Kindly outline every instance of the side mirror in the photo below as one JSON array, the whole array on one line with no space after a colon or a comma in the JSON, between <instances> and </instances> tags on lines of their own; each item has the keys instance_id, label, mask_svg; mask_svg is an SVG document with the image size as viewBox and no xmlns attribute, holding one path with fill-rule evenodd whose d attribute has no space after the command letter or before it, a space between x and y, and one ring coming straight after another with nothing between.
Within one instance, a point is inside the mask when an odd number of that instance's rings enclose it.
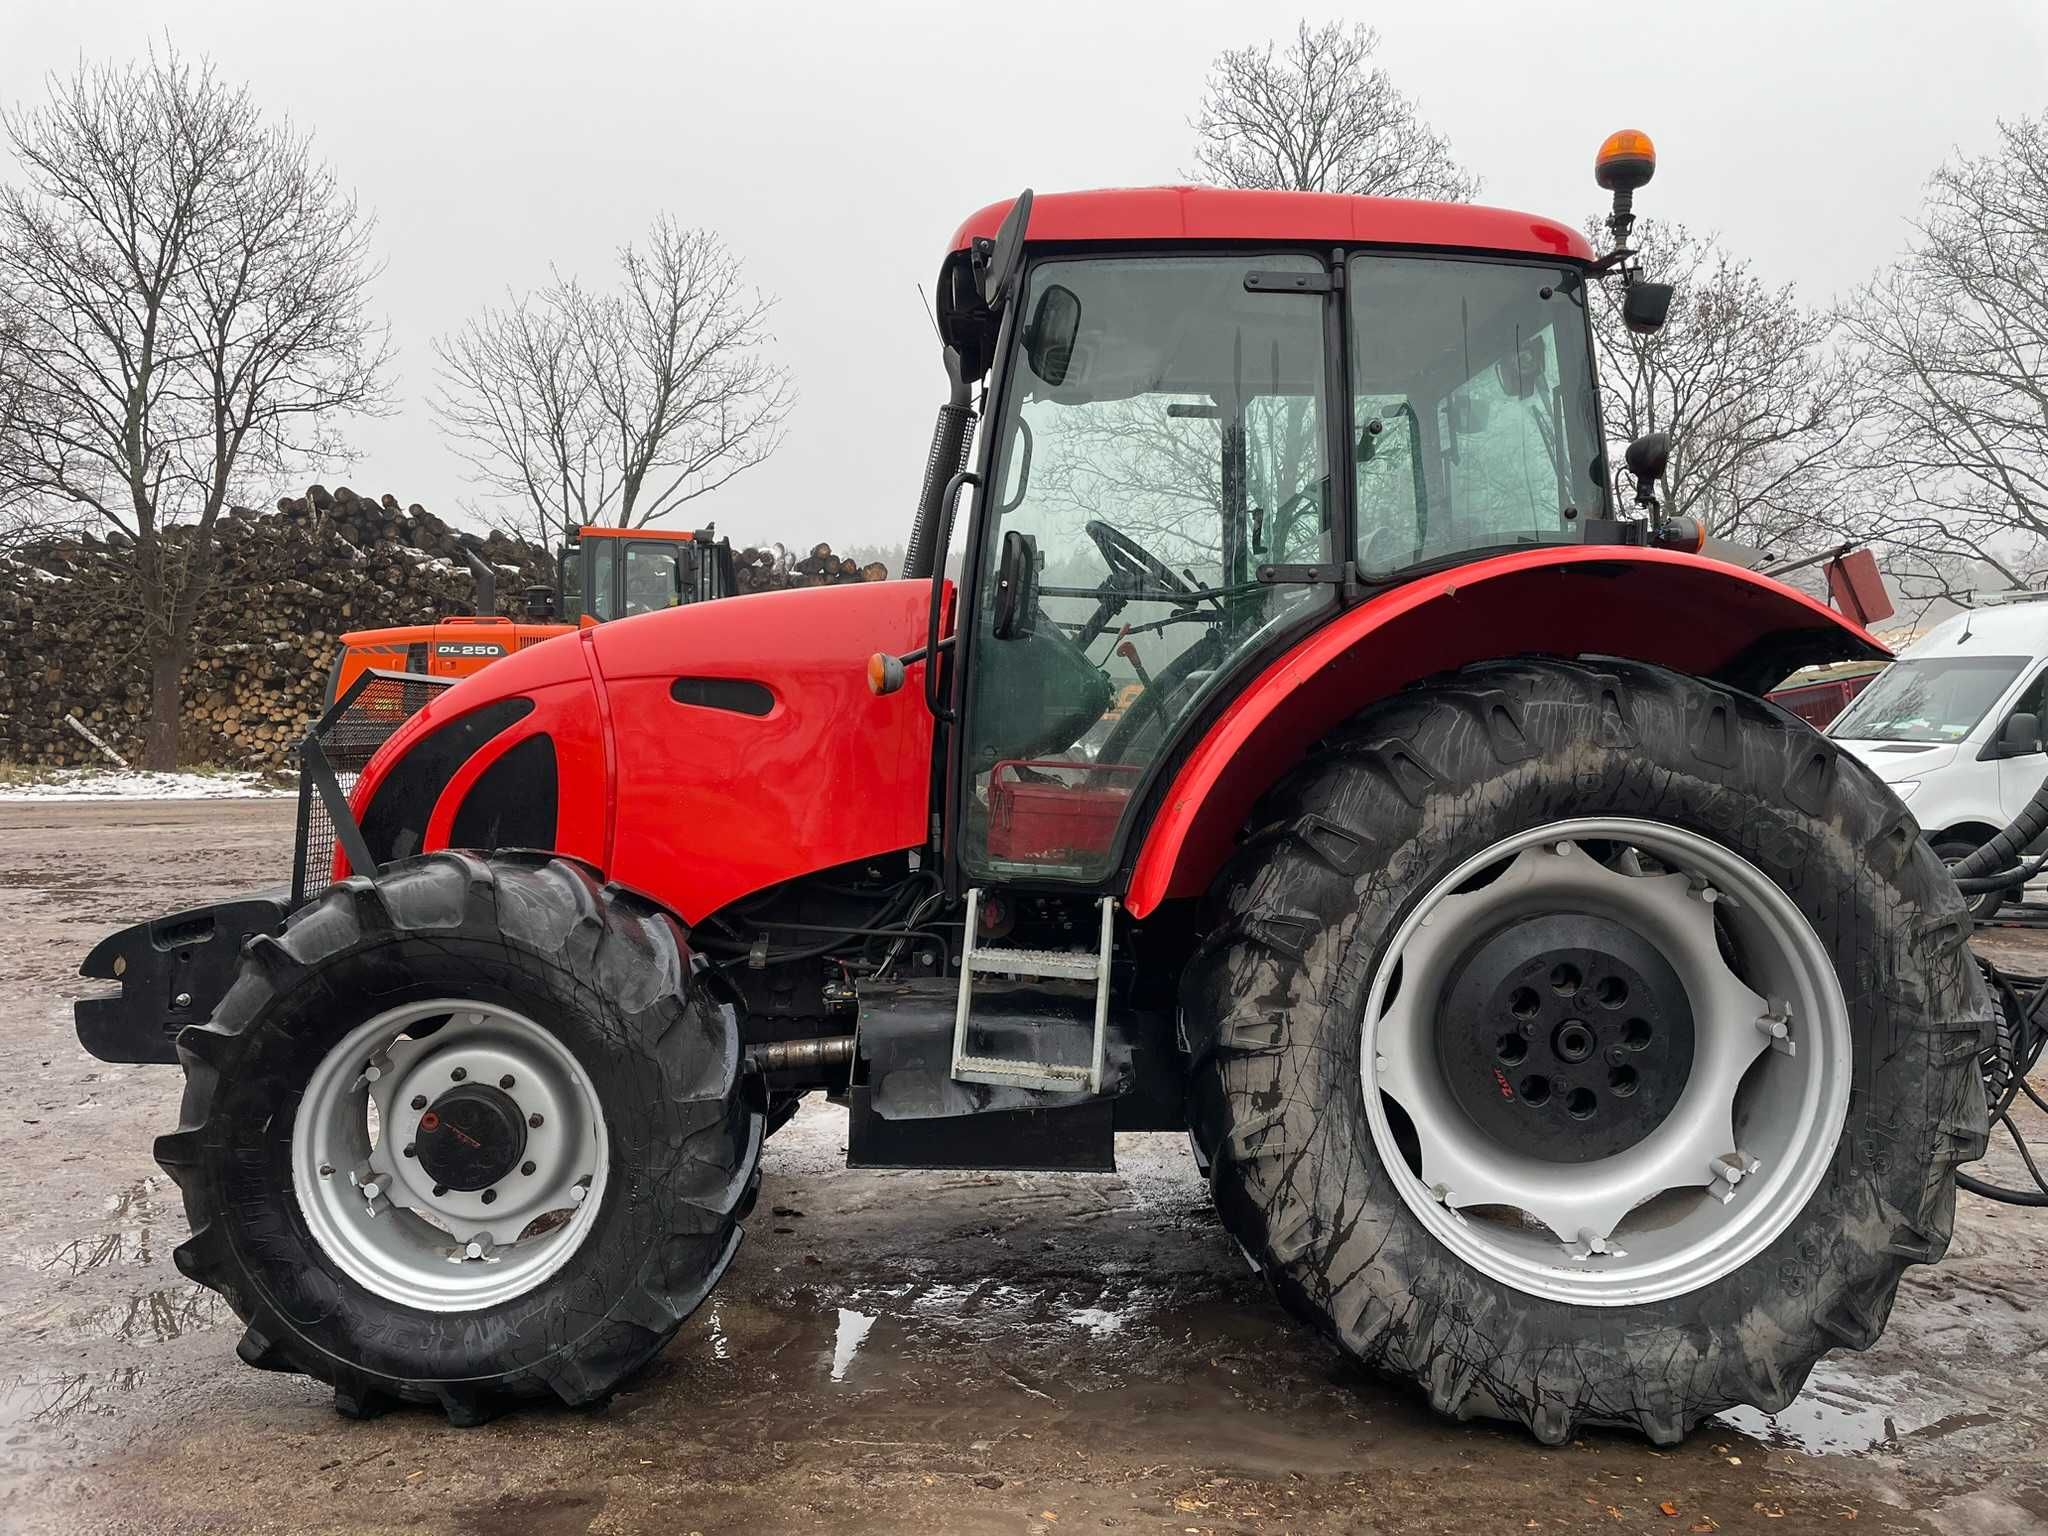
<instances>
[{"instance_id":1,"label":"side mirror","mask_svg":"<svg viewBox=\"0 0 2048 1536\"><path fill-rule=\"evenodd\" d=\"M1667 467L1671 446L1668 433L1657 432L1644 435L1630 443L1625 452L1625 464L1637 482L1637 501L1639 505L1656 506L1655 486Z\"/></svg>"},{"instance_id":2,"label":"side mirror","mask_svg":"<svg viewBox=\"0 0 2048 1536\"><path fill-rule=\"evenodd\" d=\"M1623 318L1628 331L1640 335L1654 334L1665 324L1674 294L1673 284L1638 281L1629 284L1625 291L1623 302Z\"/></svg>"},{"instance_id":3,"label":"side mirror","mask_svg":"<svg viewBox=\"0 0 2048 1536\"><path fill-rule=\"evenodd\" d=\"M2009 716L2002 727L1997 744L1997 756L2003 758L2027 756L2041 752L2042 746L2038 715L2022 710Z\"/></svg>"},{"instance_id":4,"label":"side mirror","mask_svg":"<svg viewBox=\"0 0 2048 1536\"><path fill-rule=\"evenodd\" d=\"M993 241L976 241L972 251L972 259L983 304L992 313L1000 312L1009 298L1020 264L1022 249L1028 229L1033 193L1027 187L1014 201Z\"/></svg>"},{"instance_id":5,"label":"side mirror","mask_svg":"<svg viewBox=\"0 0 2048 1536\"><path fill-rule=\"evenodd\" d=\"M1004 533L998 560L996 589L994 594L992 632L994 638L1004 640L1027 637L1034 633L1038 607L1037 576L1038 557L1035 538L1014 529Z\"/></svg>"},{"instance_id":6,"label":"side mirror","mask_svg":"<svg viewBox=\"0 0 2048 1536\"><path fill-rule=\"evenodd\" d=\"M1035 307L1025 335L1025 350L1033 372L1048 385L1058 386L1065 382L1070 369L1081 317L1081 302L1072 291L1055 283L1043 291Z\"/></svg>"}]
</instances>

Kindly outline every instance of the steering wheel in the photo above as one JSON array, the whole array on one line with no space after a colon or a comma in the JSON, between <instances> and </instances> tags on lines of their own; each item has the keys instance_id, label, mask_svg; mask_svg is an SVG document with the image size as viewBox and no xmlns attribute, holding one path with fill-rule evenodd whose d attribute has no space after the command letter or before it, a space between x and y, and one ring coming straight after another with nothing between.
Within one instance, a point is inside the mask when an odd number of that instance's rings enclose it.
<instances>
[{"instance_id":1,"label":"steering wheel","mask_svg":"<svg viewBox=\"0 0 2048 1536\"><path fill-rule=\"evenodd\" d=\"M1091 520L1083 528L1101 553L1110 572L1099 589L1097 608L1077 635L1076 642L1083 650L1096 639L1137 593L1152 588L1172 595L1168 599L1182 606L1197 601L1200 590L1118 529L1100 520Z\"/></svg>"},{"instance_id":2,"label":"steering wheel","mask_svg":"<svg viewBox=\"0 0 2048 1536\"><path fill-rule=\"evenodd\" d=\"M1192 601L1197 598L1198 589L1121 531L1101 520L1090 520L1083 529L1096 544L1113 575L1125 578L1135 585L1140 576L1178 595L1178 601Z\"/></svg>"}]
</instances>

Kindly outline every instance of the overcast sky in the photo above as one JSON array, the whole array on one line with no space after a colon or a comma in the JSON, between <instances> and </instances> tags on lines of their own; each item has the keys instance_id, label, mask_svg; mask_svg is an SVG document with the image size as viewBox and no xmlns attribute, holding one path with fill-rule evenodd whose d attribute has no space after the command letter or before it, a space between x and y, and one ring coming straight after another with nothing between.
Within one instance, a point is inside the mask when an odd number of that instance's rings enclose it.
<instances>
[{"instance_id":1,"label":"overcast sky","mask_svg":"<svg viewBox=\"0 0 2048 1536\"><path fill-rule=\"evenodd\" d=\"M778 301L775 344L802 394L779 454L685 511L747 542L900 542L907 529L943 375L920 300L962 215L1030 184L1041 191L1176 180L1191 161L1188 122L1215 53L1291 30L1295 16L1363 18L1382 31L1382 61L1485 184L1481 200L1578 221L1598 205L1589 162L1605 132L1636 125L1656 138L1661 166L1638 211L1717 229L1765 275L1819 299L1851 286L1899 244L1925 175L1953 146L1988 147L1996 117L2048 110L2048 4L2041 0L1650 0L1614 7L1481 0L1295 9L1240 0L1039 0L1035 3L625 4L352 0L348 5L0 0L0 99L17 103L82 57L129 58L166 33L315 133L318 147L377 216L387 266L375 295L397 343L397 415L353 427L356 462L324 476L453 515L475 494L423 405L433 372L429 342L485 302L545 280L550 263L595 279L659 209L720 232Z\"/></svg>"}]
</instances>

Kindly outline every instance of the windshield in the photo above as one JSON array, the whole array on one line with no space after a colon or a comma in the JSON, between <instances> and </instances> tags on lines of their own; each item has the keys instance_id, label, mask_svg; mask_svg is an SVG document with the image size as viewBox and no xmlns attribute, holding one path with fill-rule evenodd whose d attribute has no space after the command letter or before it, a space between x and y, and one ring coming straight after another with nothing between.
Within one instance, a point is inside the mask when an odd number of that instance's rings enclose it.
<instances>
[{"instance_id":1,"label":"windshield","mask_svg":"<svg viewBox=\"0 0 2048 1536\"><path fill-rule=\"evenodd\" d=\"M1837 739L1944 743L1964 739L2017 678L2028 658L2013 655L1903 660L1895 663L1859 694L1827 732Z\"/></svg>"},{"instance_id":2,"label":"windshield","mask_svg":"<svg viewBox=\"0 0 2048 1536\"><path fill-rule=\"evenodd\" d=\"M1349 266L1357 501L1357 557L1361 575L1373 576L1496 546L1578 541L1584 517L1605 515L1598 403L1588 355L1583 282L1569 282L1567 270L1522 264L1370 254L1354 257Z\"/></svg>"}]
</instances>

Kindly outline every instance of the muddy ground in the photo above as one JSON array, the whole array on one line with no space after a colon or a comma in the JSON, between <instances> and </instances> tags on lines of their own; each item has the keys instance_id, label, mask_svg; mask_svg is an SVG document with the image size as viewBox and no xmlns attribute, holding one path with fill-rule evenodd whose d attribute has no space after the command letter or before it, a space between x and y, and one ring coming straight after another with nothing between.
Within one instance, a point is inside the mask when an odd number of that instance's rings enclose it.
<instances>
[{"instance_id":1,"label":"muddy ground","mask_svg":"<svg viewBox=\"0 0 2048 1536\"><path fill-rule=\"evenodd\" d=\"M880 1175L843 1169L844 1115L815 1103L768 1146L764 1192L745 1247L717 1294L650 1371L605 1412L530 1411L469 1432L417 1411L360 1424L336 1418L319 1387L240 1366L233 1318L170 1261L187 1228L175 1193L148 1157L151 1137L176 1119L176 1069L102 1066L79 1050L69 1026L79 958L105 928L277 879L290 845L290 806L276 802L0 805L0 1081L0 1527L25 1531L434 1531L440 1536L581 1532L1117 1532L1932 1531L1991 1536L2048 1528L2048 1217L1964 1199L1950 1260L1910 1274L1886 1336L1869 1354L1832 1356L1785 1415L1732 1414L1668 1453L1605 1435L1549 1451L1514 1433L1438 1423L1411 1397L1353 1372L1270 1302L1211 1216L1180 1138L1125 1137L1117 1176Z\"/></svg>"}]
</instances>

